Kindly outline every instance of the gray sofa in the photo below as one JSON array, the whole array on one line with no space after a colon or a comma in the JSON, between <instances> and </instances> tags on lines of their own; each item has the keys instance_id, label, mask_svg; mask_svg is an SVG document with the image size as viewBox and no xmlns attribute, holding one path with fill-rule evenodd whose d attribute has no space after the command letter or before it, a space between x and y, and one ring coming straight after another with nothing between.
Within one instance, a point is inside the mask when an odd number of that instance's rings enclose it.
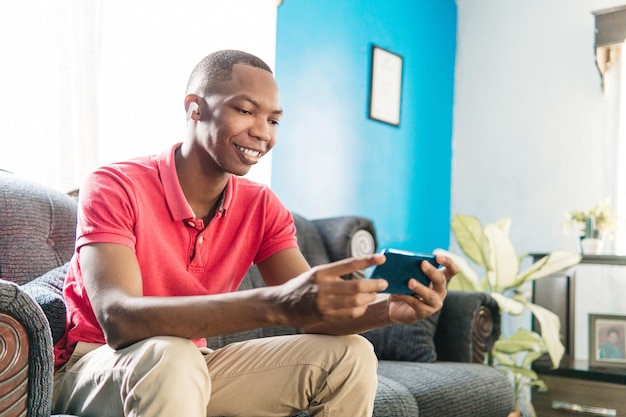
<instances>
[{"instance_id":1,"label":"gray sofa","mask_svg":"<svg viewBox=\"0 0 626 417\"><path fill-rule=\"evenodd\" d=\"M74 198L11 174L0 172L0 416L49 416L52 391L53 365L53 342L59 339L64 332L65 310L61 290L63 280L74 246L76 203ZM364 334L373 344L379 360L379 387L375 402L374 416L398 417L402 416L439 417L445 416L506 417L514 407L513 388L505 375L484 364L485 356L498 336L500 319L498 309L493 299L484 293L450 292L440 313L412 325L393 325ZM375 243L376 233L371 220L360 217L349 216L311 221L294 213L300 248L312 265L350 256L367 231ZM208 339L209 345L215 348L234 341L297 332L295 328L275 327L222 336ZM242 289L264 284L254 266L248 273Z\"/></svg>"}]
</instances>

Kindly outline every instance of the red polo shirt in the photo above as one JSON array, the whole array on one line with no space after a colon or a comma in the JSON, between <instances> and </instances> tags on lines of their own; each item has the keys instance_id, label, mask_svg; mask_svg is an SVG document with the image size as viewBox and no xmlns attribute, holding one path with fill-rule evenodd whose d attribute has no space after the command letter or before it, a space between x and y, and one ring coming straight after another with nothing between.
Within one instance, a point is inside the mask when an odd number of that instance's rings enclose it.
<instances>
[{"instance_id":1,"label":"red polo shirt","mask_svg":"<svg viewBox=\"0 0 626 417\"><path fill-rule=\"evenodd\" d=\"M102 242L122 244L134 249L140 266L144 296L187 296L231 292L237 289L249 267L284 249L297 247L294 224L290 213L268 187L231 175L215 217L205 226L203 221L194 218L194 214L184 196L177 177L174 156L178 144L161 155L134 159L100 168L88 177L80 191L76 249L65 284L64 293L68 313L66 335L55 345L55 366L60 366L68 360L77 341L105 344L104 334L97 321L84 287L80 266L80 248L87 244ZM200 346L207 343L202 339L194 341Z\"/></svg>"}]
</instances>

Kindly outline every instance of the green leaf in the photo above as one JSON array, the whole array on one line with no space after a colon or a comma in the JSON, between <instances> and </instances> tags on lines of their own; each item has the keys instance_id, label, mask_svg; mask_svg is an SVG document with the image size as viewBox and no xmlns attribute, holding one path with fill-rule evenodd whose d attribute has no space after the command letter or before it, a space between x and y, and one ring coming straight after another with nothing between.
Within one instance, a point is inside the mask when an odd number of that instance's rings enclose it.
<instances>
[{"instance_id":1,"label":"green leaf","mask_svg":"<svg viewBox=\"0 0 626 417\"><path fill-rule=\"evenodd\" d=\"M535 381L539 379L539 378L536 372L531 369L517 366L506 366L505 368L512 373L524 377L522 378L526 378L531 381Z\"/></svg>"},{"instance_id":2,"label":"green leaf","mask_svg":"<svg viewBox=\"0 0 626 417\"><path fill-rule=\"evenodd\" d=\"M529 303L528 299L526 298L530 296L529 293L523 292L521 292L521 290L516 288L514 291L513 295L511 297L512 299L517 301L521 303L525 306Z\"/></svg>"},{"instance_id":3,"label":"green leaf","mask_svg":"<svg viewBox=\"0 0 626 417\"><path fill-rule=\"evenodd\" d=\"M495 226L499 228L507 237L509 234L509 232L512 221L510 218L506 217L499 220L495 223Z\"/></svg>"},{"instance_id":4,"label":"green leaf","mask_svg":"<svg viewBox=\"0 0 626 417\"><path fill-rule=\"evenodd\" d=\"M515 358L511 355L500 352L494 350L492 353L496 363L506 367L511 367L515 366Z\"/></svg>"},{"instance_id":5,"label":"green leaf","mask_svg":"<svg viewBox=\"0 0 626 417\"><path fill-rule=\"evenodd\" d=\"M484 233L489 242L490 248L490 263L493 274L489 278L494 291L501 291L514 285L519 269L518 259L512 243L508 235L500 227L490 224L485 227ZM504 219L501 222L507 223Z\"/></svg>"},{"instance_id":6,"label":"green leaf","mask_svg":"<svg viewBox=\"0 0 626 417\"><path fill-rule=\"evenodd\" d=\"M517 300L507 297L499 293L489 293L497 302L501 313L507 313L516 316L522 314L525 308L525 303L522 303Z\"/></svg>"},{"instance_id":7,"label":"green leaf","mask_svg":"<svg viewBox=\"0 0 626 417\"><path fill-rule=\"evenodd\" d=\"M447 289L450 291L482 291L480 284L479 284L471 279L462 271L458 272L448 283ZM479 286L474 286L477 284Z\"/></svg>"},{"instance_id":8,"label":"green leaf","mask_svg":"<svg viewBox=\"0 0 626 417\"><path fill-rule=\"evenodd\" d=\"M559 271L566 269L579 263L582 258L580 254L571 251L557 250L539 259L518 276L515 284L518 286L526 282L540 279Z\"/></svg>"},{"instance_id":9,"label":"green leaf","mask_svg":"<svg viewBox=\"0 0 626 417\"><path fill-rule=\"evenodd\" d=\"M447 256L455 262L459 268L459 272L448 282L448 290L475 291L483 291L480 281L475 271L464 258L460 256L442 249L437 249L432 253L437 254L441 254Z\"/></svg>"},{"instance_id":10,"label":"green leaf","mask_svg":"<svg viewBox=\"0 0 626 417\"><path fill-rule=\"evenodd\" d=\"M537 388L539 392L544 393L548 392L548 388L544 381L539 379L540 380L533 381L528 385L531 387L535 387Z\"/></svg>"},{"instance_id":11,"label":"green leaf","mask_svg":"<svg viewBox=\"0 0 626 417\"><path fill-rule=\"evenodd\" d=\"M472 216L456 214L451 222L451 229L461 250L474 262L478 265L491 270L489 259L489 242L483 231L482 225L476 217Z\"/></svg>"},{"instance_id":12,"label":"green leaf","mask_svg":"<svg viewBox=\"0 0 626 417\"><path fill-rule=\"evenodd\" d=\"M484 286L487 291L492 292L490 291L495 291L495 288L497 284L497 274L496 272L492 270L488 270L486 273L486 281Z\"/></svg>"},{"instance_id":13,"label":"green leaf","mask_svg":"<svg viewBox=\"0 0 626 417\"><path fill-rule=\"evenodd\" d=\"M543 356L544 352L528 352L524 358L521 365L525 368L530 368L533 362L542 356Z\"/></svg>"},{"instance_id":14,"label":"green leaf","mask_svg":"<svg viewBox=\"0 0 626 417\"><path fill-rule=\"evenodd\" d=\"M536 333L523 328L520 328L514 335L508 338L501 338L497 340L494 346L494 352L502 352L508 354L514 354L522 352L539 352L544 353L545 349L542 338L539 334Z\"/></svg>"},{"instance_id":15,"label":"green leaf","mask_svg":"<svg viewBox=\"0 0 626 417\"><path fill-rule=\"evenodd\" d=\"M547 351L551 359L554 368L558 367L564 353L564 347L560 339L560 320L558 316L552 312L536 304L528 303L527 306L532 313L537 319L541 327L541 336Z\"/></svg>"}]
</instances>

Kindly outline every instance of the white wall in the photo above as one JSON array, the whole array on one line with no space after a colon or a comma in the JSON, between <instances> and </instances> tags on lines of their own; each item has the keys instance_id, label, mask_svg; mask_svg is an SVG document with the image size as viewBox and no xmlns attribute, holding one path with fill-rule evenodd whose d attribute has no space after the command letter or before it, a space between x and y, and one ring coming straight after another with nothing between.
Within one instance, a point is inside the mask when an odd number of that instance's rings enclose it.
<instances>
[{"instance_id":1,"label":"white wall","mask_svg":"<svg viewBox=\"0 0 626 417\"><path fill-rule=\"evenodd\" d=\"M608 105L602 93L599 73L595 65L594 35L595 21L591 12L620 5L626 1L592 0L458 0L458 35L455 85L451 213L476 215L485 225L506 216L512 218L511 237L518 254L549 251L560 248L578 251L578 237L562 231L565 210L586 210L609 196L615 201L615 165L616 147L607 131ZM620 297L626 292L626 281L622 272L621 279L605 279L608 273L577 273L576 358L587 359L587 314L594 312L609 313L615 303L596 297L585 297L596 288L601 287ZM591 268L580 266L585 272Z\"/></svg>"},{"instance_id":2,"label":"white wall","mask_svg":"<svg viewBox=\"0 0 626 417\"><path fill-rule=\"evenodd\" d=\"M606 133L607 104L600 87L600 76L595 65L594 38L595 21L591 12L626 3L622 0L529 0L525 1L499 0L458 0L458 35L455 89L451 212L475 215L484 223L491 223L502 217L512 217L511 237L519 253L552 250L558 248L578 250L577 236L563 234L564 211L587 209L614 193L615 146Z\"/></svg>"},{"instance_id":3,"label":"white wall","mask_svg":"<svg viewBox=\"0 0 626 417\"><path fill-rule=\"evenodd\" d=\"M626 268L620 266L598 265L583 264L576 267L574 272L575 282L575 288L574 295L576 308L574 312L575 317L574 348L575 357L579 359L587 359L589 352L589 314L605 314L626 316L626 305L623 301L623 295L626 291Z\"/></svg>"},{"instance_id":4,"label":"white wall","mask_svg":"<svg viewBox=\"0 0 626 417\"><path fill-rule=\"evenodd\" d=\"M102 164L139 155L160 152L181 139L185 129L184 96L188 75L199 60L212 51L225 48L242 49L256 54L274 67L276 36L276 0L137 0L67 1L25 0L21 2L0 2L0 55L2 59L0 66L0 167L64 191L76 188L87 173ZM271 160L267 160L249 174L259 181L269 183Z\"/></svg>"}]
</instances>

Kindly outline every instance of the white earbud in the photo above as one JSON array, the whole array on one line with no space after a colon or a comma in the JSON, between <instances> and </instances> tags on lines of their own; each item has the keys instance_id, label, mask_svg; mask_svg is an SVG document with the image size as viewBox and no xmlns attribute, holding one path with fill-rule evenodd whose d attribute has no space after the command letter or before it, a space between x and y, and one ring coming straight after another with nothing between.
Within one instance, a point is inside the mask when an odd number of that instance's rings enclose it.
<instances>
[{"instance_id":1,"label":"white earbud","mask_svg":"<svg viewBox=\"0 0 626 417\"><path fill-rule=\"evenodd\" d=\"M197 115L199 114L199 110L198 112L199 107L197 103L198 102L193 102L191 103L190 103L187 116L188 119L191 118L193 112L194 113Z\"/></svg>"}]
</instances>

